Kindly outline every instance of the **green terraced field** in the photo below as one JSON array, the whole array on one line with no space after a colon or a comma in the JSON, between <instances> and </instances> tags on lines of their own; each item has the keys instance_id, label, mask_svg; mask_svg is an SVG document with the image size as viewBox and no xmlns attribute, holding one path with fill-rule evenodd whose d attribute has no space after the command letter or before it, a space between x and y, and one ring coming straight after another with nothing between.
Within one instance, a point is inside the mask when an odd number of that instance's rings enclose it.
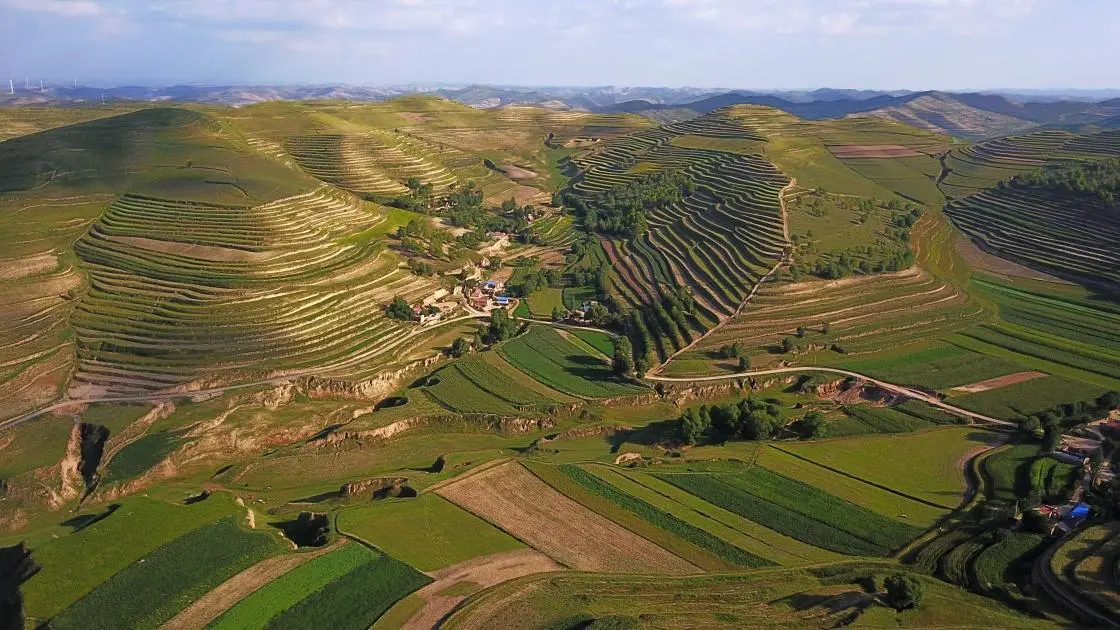
<instances>
[{"instance_id":1,"label":"green terraced field","mask_svg":"<svg viewBox=\"0 0 1120 630\"><path fill-rule=\"evenodd\" d=\"M644 388L618 381L604 361L586 353L566 340L549 327L533 326L523 335L503 345L499 351L504 358L517 368L547 385L568 394L584 397L603 397L643 393Z\"/></svg>"}]
</instances>

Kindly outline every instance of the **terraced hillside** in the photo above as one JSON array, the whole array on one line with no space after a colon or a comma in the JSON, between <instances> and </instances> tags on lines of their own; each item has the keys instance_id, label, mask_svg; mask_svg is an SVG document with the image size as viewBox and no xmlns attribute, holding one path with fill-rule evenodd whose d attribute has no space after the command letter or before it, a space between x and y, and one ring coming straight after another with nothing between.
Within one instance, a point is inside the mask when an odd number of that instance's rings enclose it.
<instances>
[{"instance_id":1,"label":"terraced hillside","mask_svg":"<svg viewBox=\"0 0 1120 630\"><path fill-rule=\"evenodd\" d=\"M1022 176L1040 169L1045 174L1068 164L1092 165L1120 154L1120 134L1116 130L1078 135L1064 132L1039 132L1025 136L992 141L949 154L944 162L949 172L943 187L951 194L968 193L949 204L947 212L957 226L985 250L1035 269L1084 282L1115 292L1120 286L1120 267L1117 263L1116 241L1120 236L1120 218L1114 204L1073 189L1032 185Z\"/></svg>"},{"instance_id":2,"label":"terraced hillside","mask_svg":"<svg viewBox=\"0 0 1120 630\"><path fill-rule=\"evenodd\" d=\"M207 116L175 108L157 108L76 124L0 142L0 246L4 260L0 280L3 296L0 311L0 371L1 415L7 417L58 398L75 364L77 342L69 325L70 315L86 290L89 281L71 246L106 209L127 192L135 199L168 198L187 204L211 204L216 207L264 205L272 200L313 190L317 183L253 155L236 151L220 126ZM166 226L153 214L149 229L166 237ZM227 233L225 239L253 238L247 234Z\"/></svg>"},{"instance_id":3,"label":"terraced hillside","mask_svg":"<svg viewBox=\"0 0 1120 630\"><path fill-rule=\"evenodd\" d=\"M91 274L91 287L71 318L77 334L79 363L74 383L113 393L133 393L176 386L204 375L213 376L222 372L354 364L400 341L401 325L380 317L380 306L398 294L410 299L424 297L433 290L431 281L412 276L370 236L386 218L351 195L323 188L255 207L195 203L128 195L115 202L74 248Z\"/></svg>"},{"instance_id":4,"label":"terraced hillside","mask_svg":"<svg viewBox=\"0 0 1120 630\"><path fill-rule=\"evenodd\" d=\"M762 140L719 113L702 118L635 133L609 142L574 160L582 171L571 186L571 192L594 203L595 196L611 190L644 173L667 170L683 172L695 185L695 193L666 208L654 210L647 216L649 231L631 240L603 237L603 246L616 275L612 291L628 309L639 310L675 295L678 288L688 289L695 301L695 309L688 315L669 320L654 313L645 314L645 323L657 341L657 355L663 358L690 342L693 338L735 313L742 301L778 263L786 246L779 195L789 179L759 155L728 151L728 146L747 151L760 145Z\"/></svg>"},{"instance_id":5,"label":"terraced hillside","mask_svg":"<svg viewBox=\"0 0 1120 630\"><path fill-rule=\"evenodd\" d=\"M285 148L307 172L323 180L359 194L389 196L408 192L404 181L411 177L430 184L436 192L443 191L457 180L446 167L430 158L424 148L402 136L393 136L387 132L378 134L293 136L287 139Z\"/></svg>"}]
</instances>

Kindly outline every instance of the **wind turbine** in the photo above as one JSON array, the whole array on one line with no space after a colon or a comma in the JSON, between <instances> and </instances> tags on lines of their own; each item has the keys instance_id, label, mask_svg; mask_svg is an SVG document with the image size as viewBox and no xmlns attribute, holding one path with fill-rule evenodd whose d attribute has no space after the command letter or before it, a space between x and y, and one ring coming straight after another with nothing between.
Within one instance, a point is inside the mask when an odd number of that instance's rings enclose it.
<instances>
[{"instance_id":1,"label":"wind turbine","mask_svg":"<svg viewBox=\"0 0 1120 630\"><path fill-rule=\"evenodd\" d=\"M10 78L9 83L9 95L14 95L14 84L12 80Z\"/></svg>"}]
</instances>

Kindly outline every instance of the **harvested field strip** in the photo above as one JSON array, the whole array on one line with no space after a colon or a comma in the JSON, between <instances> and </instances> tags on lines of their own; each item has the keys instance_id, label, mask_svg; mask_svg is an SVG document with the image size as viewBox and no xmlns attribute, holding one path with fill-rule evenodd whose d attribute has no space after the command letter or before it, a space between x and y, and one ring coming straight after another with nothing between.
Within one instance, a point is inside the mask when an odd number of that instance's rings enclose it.
<instances>
[{"instance_id":1,"label":"harvested field strip","mask_svg":"<svg viewBox=\"0 0 1120 630\"><path fill-rule=\"evenodd\" d=\"M86 628L92 618L109 627L155 627L168 620L193 601L231 577L271 554L279 551L279 543L267 533L244 531L237 526L235 518L231 517L200 528L164 545L137 563L116 574L52 620L51 626L55 628Z\"/></svg>"},{"instance_id":2,"label":"harvested field strip","mask_svg":"<svg viewBox=\"0 0 1120 630\"><path fill-rule=\"evenodd\" d=\"M993 378L973 383L952 388L955 391L966 393L975 393L999 388L1047 376L1045 373L1036 371L1026 371Z\"/></svg>"},{"instance_id":3,"label":"harvested field strip","mask_svg":"<svg viewBox=\"0 0 1120 630\"><path fill-rule=\"evenodd\" d=\"M620 572L685 573L697 570L694 566L611 522L555 491L519 464L510 462L473 475L462 481L441 487L438 494L465 508L567 566L581 570Z\"/></svg>"},{"instance_id":4,"label":"harvested field strip","mask_svg":"<svg viewBox=\"0 0 1120 630\"><path fill-rule=\"evenodd\" d=\"M606 498L583 487L559 470L557 466L538 462L525 462L526 466L533 474L565 496L698 567L706 571L729 571L739 569L740 565L722 558L703 548L691 543L627 510Z\"/></svg>"},{"instance_id":5,"label":"harvested field strip","mask_svg":"<svg viewBox=\"0 0 1120 630\"><path fill-rule=\"evenodd\" d=\"M270 619L264 627L273 630L299 630L316 627L323 627L341 630L366 630L396 602L430 582L430 578L405 564L388 556L380 555L365 559L353 568L314 591L310 591L305 598ZM357 543L350 547L360 547Z\"/></svg>"},{"instance_id":6,"label":"harvested field strip","mask_svg":"<svg viewBox=\"0 0 1120 630\"><path fill-rule=\"evenodd\" d=\"M562 465L558 469L570 479L587 490L601 496L657 526L718 556L741 566L756 568L773 564L724 541L671 515L644 501L638 499L580 468L573 465Z\"/></svg>"},{"instance_id":7,"label":"harvested field strip","mask_svg":"<svg viewBox=\"0 0 1120 630\"><path fill-rule=\"evenodd\" d=\"M829 470L773 447L768 446L759 451L757 465L790 478L798 480L840 498L900 522L920 527L928 527L946 514L945 510L849 476Z\"/></svg>"}]
</instances>

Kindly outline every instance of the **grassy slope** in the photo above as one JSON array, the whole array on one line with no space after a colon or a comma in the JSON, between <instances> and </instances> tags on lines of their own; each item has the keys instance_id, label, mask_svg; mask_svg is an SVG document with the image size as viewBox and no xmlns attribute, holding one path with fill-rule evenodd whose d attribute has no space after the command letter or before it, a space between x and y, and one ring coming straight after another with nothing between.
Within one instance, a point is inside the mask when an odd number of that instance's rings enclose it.
<instances>
[{"instance_id":1,"label":"grassy slope","mask_svg":"<svg viewBox=\"0 0 1120 630\"><path fill-rule=\"evenodd\" d=\"M340 530L347 532L424 571L434 571L479 556L522 548L521 543L483 520L432 493L426 493L417 498L391 501L377 505L350 507L340 512L337 524Z\"/></svg>"}]
</instances>

